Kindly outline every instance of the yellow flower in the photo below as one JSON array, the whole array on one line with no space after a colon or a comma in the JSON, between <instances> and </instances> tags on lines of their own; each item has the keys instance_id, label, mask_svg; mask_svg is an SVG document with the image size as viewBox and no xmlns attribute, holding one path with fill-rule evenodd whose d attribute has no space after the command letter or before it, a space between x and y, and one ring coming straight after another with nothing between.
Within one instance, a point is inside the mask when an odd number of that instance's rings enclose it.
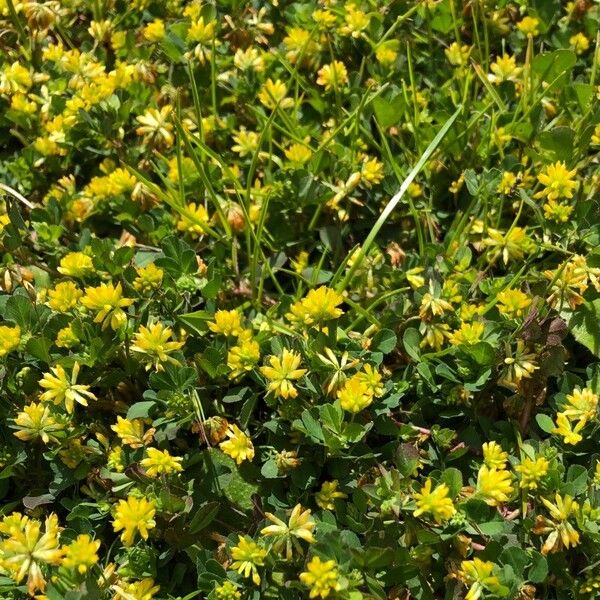
<instances>
[{"instance_id":1,"label":"yellow flower","mask_svg":"<svg viewBox=\"0 0 600 600\"><path fill-rule=\"evenodd\" d=\"M508 133L504 127L499 127L493 131L492 136L492 140L497 147L502 148L506 144L512 140L512 137L510 133Z\"/></svg>"},{"instance_id":2,"label":"yellow flower","mask_svg":"<svg viewBox=\"0 0 600 600\"><path fill-rule=\"evenodd\" d=\"M451 518L457 512L449 495L449 488L445 483L439 484L432 492L432 480L428 478L420 491L413 494L417 507L413 513L415 517L425 514L431 514L436 523L441 523Z\"/></svg>"},{"instance_id":3,"label":"yellow flower","mask_svg":"<svg viewBox=\"0 0 600 600\"><path fill-rule=\"evenodd\" d=\"M184 469L180 463L184 460L180 457L171 456L167 450L162 451L151 447L146 450L146 457L141 462L142 467L146 470L146 474L151 478L155 478L162 474L167 475L177 472L180 472Z\"/></svg>"},{"instance_id":4,"label":"yellow flower","mask_svg":"<svg viewBox=\"0 0 600 600\"><path fill-rule=\"evenodd\" d=\"M511 193L515 187L517 183L517 175L509 171L504 171L500 182L497 189L498 192L506 195Z\"/></svg>"},{"instance_id":5,"label":"yellow flower","mask_svg":"<svg viewBox=\"0 0 600 600\"><path fill-rule=\"evenodd\" d=\"M508 342L506 345L506 358L504 359L505 367L502 372L499 382L511 389L516 389L520 383L522 379L526 379L531 377L535 370L539 368L536 362L537 354L527 352L524 340L518 339L517 346L513 353Z\"/></svg>"},{"instance_id":6,"label":"yellow flower","mask_svg":"<svg viewBox=\"0 0 600 600\"><path fill-rule=\"evenodd\" d=\"M124 462L123 450L121 446L116 446L108 452L107 459L107 467L121 474L124 470L126 465Z\"/></svg>"},{"instance_id":7,"label":"yellow flower","mask_svg":"<svg viewBox=\"0 0 600 600\"><path fill-rule=\"evenodd\" d=\"M508 455L496 441L490 441L492 442L487 442L482 445L483 456L485 465L490 468L500 469L504 469L505 466L508 459Z\"/></svg>"},{"instance_id":8,"label":"yellow flower","mask_svg":"<svg viewBox=\"0 0 600 600\"><path fill-rule=\"evenodd\" d=\"M64 555L62 566L68 569L75 569L81 574L85 574L89 568L98 562L99 558L97 552L100 546L100 541L91 539L89 535L85 534L81 534L72 542L67 546L63 547Z\"/></svg>"},{"instance_id":9,"label":"yellow flower","mask_svg":"<svg viewBox=\"0 0 600 600\"><path fill-rule=\"evenodd\" d=\"M575 256L561 263L555 271L551 270L544 271L545 276L550 282L552 294L547 298L547 302L553 307L557 304L566 301L572 309L584 302L582 295L588 288L589 270L585 257L576 254Z\"/></svg>"},{"instance_id":10,"label":"yellow flower","mask_svg":"<svg viewBox=\"0 0 600 600\"><path fill-rule=\"evenodd\" d=\"M239 344L230 349L227 356L227 364L231 371L231 377L236 378L245 373L252 370L256 365L260 359L260 351L259 344L253 339L246 337L240 337Z\"/></svg>"},{"instance_id":11,"label":"yellow flower","mask_svg":"<svg viewBox=\"0 0 600 600\"><path fill-rule=\"evenodd\" d=\"M19 430L13 434L23 441L36 440L39 436L46 444L50 441L58 441L54 435L58 431L64 429L64 425L60 423L51 415L49 406L39 403L37 404L33 403L24 407L22 412L19 412L15 420L15 424Z\"/></svg>"},{"instance_id":12,"label":"yellow flower","mask_svg":"<svg viewBox=\"0 0 600 600\"><path fill-rule=\"evenodd\" d=\"M133 286L135 290L143 294L146 294L156 290L161 286L164 274L163 270L155 265L153 262L144 267L136 267L137 277L133 282Z\"/></svg>"},{"instance_id":13,"label":"yellow flower","mask_svg":"<svg viewBox=\"0 0 600 600\"><path fill-rule=\"evenodd\" d=\"M0 524L0 533L9 537L0 541L0 565L18 585L27 574L27 587L29 595L33 596L36 591L45 591L46 583L40 566L44 565L59 565L62 560L62 551L59 544L59 528L57 515L53 514L46 518L42 534L42 522L17 513L5 517Z\"/></svg>"},{"instance_id":14,"label":"yellow flower","mask_svg":"<svg viewBox=\"0 0 600 600\"><path fill-rule=\"evenodd\" d=\"M472 345L478 343L481 339L484 333L485 326L483 322L476 321L472 323L467 323L463 322L460 328L451 333L448 338L451 344L455 346L462 345Z\"/></svg>"},{"instance_id":15,"label":"yellow flower","mask_svg":"<svg viewBox=\"0 0 600 600\"><path fill-rule=\"evenodd\" d=\"M332 28L336 24L337 18L335 14L328 10L316 9L311 15L313 19L319 28L319 29L323 30Z\"/></svg>"},{"instance_id":16,"label":"yellow flower","mask_svg":"<svg viewBox=\"0 0 600 600\"><path fill-rule=\"evenodd\" d=\"M587 421L595 417L598 408L599 396L594 393L592 389L588 388L581 389L577 387L572 392L566 396L566 403L563 407L563 414L567 416L571 421L578 420L583 420Z\"/></svg>"},{"instance_id":17,"label":"yellow flower","mask_svg":"<svg viewBox=\"0 0 600 600\"><path fill-rule=\"evenodd\" d=\"M449 187L449 192L453 194L458 194L462 188L465 180L464 173L460 173L462 174L456 180L452 181Z\"/></svg>"},{"instance_id":18,"label":"yellow flower","mask_svg":"<svg viewBox=\"0 0 600 600\"><path fill-rule=\"evenodd\" d=\"M547 220L559 223L567 223L574 209L574 207L563 202L552 200L548 200L543 206L544 216Z\"/></svg>"},{"instance_id":19,"label":"yellow flower","mask_svg":"<svg viewBox=\"0 0 600 600\"><path fill-rule=\"evenodd\" d=\"M173 125L169 122L172 111L172 105L166 105L159 109L150 108L142 115L138 116L136 120L140 125L136 130L136 134L140 136L144 136L144 141L149 144L163 145L169 147L174 143L173 129Z\"/></svg>"},{"instance_id":20,"label":"yellow flower","mask_svg":"<svg viewBox=\"0 0 600 600\"><path fill-rule=\"evenodd\" d=\"M161 19L156 19L148 24L142 29L143 36L147 41L155 43L159 42L164 38L166 34L164 21Z\"/></svg>"},{"instance_id":21,"label":"yellow flower","mask_svg":"<svg viewBox=\"0 0 600 600\"><path fill-rule=\"evenodd\" d=\"M6 64L0 76L0 94L8 94L17 92L26 93L33 84L33 79L30 70L22 65L19 61L16 61L10 65Z\"/></svg>"},{"instance_id":22,"label":"yellow flower","mask_svg":"<svg viewBox=\"0 0 600 600\"><path fill-rule=\"evenodd\" d=\"M327 598L332 591L336 592L341 589L341 585L338 580L338 576L337 564L335 560L323 561L316 555L306 565L307 571L300 573L299 578L302 583L310 588L309 597L314 598L318 597L323 598Z\"/></svg>"},{"instance_id":23,"label":"yellow flower","mask_svg":"<svg viewBox=\"0 0 600 600\"><path fill-rule=\"evenodd\" d=\"M348 35L352 37L357 38L361 36L363 31L368 27L370 20L370 16L358 8L357 5L351 2L345 5L344 8L345 13L344 16L345 24L341 26L339 31L343 35Z\"/></svg>"},{"instance_id":24,"label":"yellow flower","mask_svg":"<svg viewBox=\"0 0 600 600\"><path fill-rule=\"evenodd\" d=\"M34 114L38 108L37 104L33 101L29 101L25 95L20 93L17 93L11 97L11 109L17 112L28 114Z\"/></svg>"},{"instance_id":25,"label":"yellow flower","mask_svg":"<svg viewBox=\"0 0 600 600\"><path fill-rule=\"evenodd\" d=\"M376 49L375 55L377 60L381 65L389 67L396 61L398 55L398 51L393 46L389 45L383 44Z\"/></svg>"},{"instance_id":26,"label":"yellow flower","mask_svg":"<svg viewBox=\"0 0 600 600\"><path fill-rule=\"evenodd\" d=\"M487 229L488 237L483 240L484 246L493 248L490 260L493 261L501 255L504 263L507 264L510 259L517 260L522 260L525 254L533 249L534 245L533 242L524 229L520 227L513 227L505 234L495 229L491 228Z\"/></svg>"},{"instance_id":27,"label":"yellow flower","mask_svg":"<svg viewBox=\"0 0 600 600\"><path fill-rule=\"evenodd\" d=\"M228 580L215 588L215 592L217 600L241 600L242 595L240 591L238 591L238 586L234 583Z\"/></svg>"},{"instance_id":28,"label":"yellow flower","mask_svg":"<svg viewBox=\"0 0 600 600\"><path fill-rule=\"evenodd\" d=\"M205 234L208 226L209 220L208 212L204 205L199 203L191 202L182 210L177 221L177 228L178 230L189 234L192 238L196 239Z\"/></svg>"},{"instance_id":29,"label":"yellow flower","mask_svg":"<svg viewBox=\"0 0 600 600\"><path fill-rule=\"evenodd\" d=\"M261 580L257 567L264 566L264 560L268 552L261 547L249 537L238 535L238 544L231 549L231 555L234 560L230 567L246 578L251 576L255 585L259 585Z\"/></svg>"},{"instance_id":30,"label":"yellow flower","mask_svg":"<svg viewBox=\"0 0 600 600\"><path fill-rule=\"evenodd\" d=\"M237 464L241 464L245 460L253 461L254 455L254 447L250 438L236 425L233 424L228 426L227 435L229 439L220 443L220 447L223 452L235 460Z\"/></svg>"},{"instance_id":31,"label":"yellow flower","mask_svg":"<svg viewBox=\"0 0 600 600\"><path fill-rule=\"evenodd\" d=\"M580 432L584 427L586 423L586 420L581 420L576 423L575 427L573 427L567 415L563 413L558 413L556 417L556 427L551 432L560 436L563 437L563 443L571 445L575 445L582 441L583 437Z\"/></svg>"},{"instance_id":32,"label":"yellow flower","mask_svg":"<svg viewBox=\"0 0 600 600\"><path fill-rule=\"evenodd\" d=\"M160 371L164 370L163 363L169 362L177 365L181 364L177 360L168 355L184 347L184 342L169 341L173 333L171 328L165 326L160 323L155 323L147 327L141 325L133 340L132 351L143 355L143 360L148 363L145 369L149 369L152 365L156 371Z\"/></svg>"},{"instance_id":33,"label":"yellow flower","mask_svg":"<svg viewBox=\"0 0 600 600\"><path fill-rule=\"evenodd\" d=\"M236 68L244 71L253 70L257 72L261 72L264 71L265 63L263 58L259 50L253 47L245 49L238 48L234 56L234 64Z\"/></svg>"},{"instance_id":34,"label":"yellow flower","mask_svg":"<svg viewBox=\"0 0 600 600\"><path fill-rule=\"evenodd\" d=\"M570 45L574 48L576 54L580 55L589 49L590 45L589 40L583 33L579 32L571 37L570 37L569 41Z\"/></svg>"},{"instance_id":35,"label":"yellow flower","mask_svg":"<svg viewBox=\"0 0 600 600\"><path fill-rule=\"evenodd\" d=\"M517 289L507 289L498 293L497 297L498 303L498 309L501 314L510 318L516 318L523 317L527 308L531 305L532 299L525 293Z\"/></svg>"},{"instance_id":36,"label":"yellow flower","mask_svg":"<svg viewBox=\"0 0 600 600\"><path fill-rule=\"evenodd\" d=\"M465 597L465 600L476 600L481 597L484 592L488 592L493 595L499 594L502 589L499 579L492 574L495 564L489 561L483 561L477 557L472 560L462 561L461 565L461 569L458 574L459 578L470 588Z\"/></svg>"},{"instance_id":37,"label":"yellow flower","mask_svg":"<svg viewBox=\"0 0 600 600\"><path fill-rule=\"evenodd\" d=\"M556 200L560 198L572 199L573 195L573 190L577 187L577 183L574 178L576 177L577 173L576 169L568 170L564 162L560 161L546 167L545 171L538 176L538 181L545 186L544 189L534 195L535 198L542 198L546 197L550 200Z\"/></svg>"},{"instance_id":38,"label":"yellow flower","mask_svg":"<svg viewBox=\"0 0 600 600\"><path fill-rule=\"evenodd\" d=\"M274 82L270 77L262 87L258 95L260 102L267 108L273 110L278 106L283 109L293 106L294 102L293 98L287 98L287 86L282 81L278 79Z\"/></svg>"},{"instance_id":39,"label":"yellow flower","mask_svg":"<svg viewBox=\"0 0 600 600\"><path fill-rule=\"evenodd\" d=\"M81 252L71 252L64 256L60 261L59 267L56 269L62 274L68 276L82 278L94 272L93 262L91 257Z\"/></svg>"},{"instance_id":40,"label":"yellow flower","mask_svg":"<svg viewBox=\"0 0 600 600\"><path fill-rule=\"evenodd\" d=\"M235 310L219 310L214 315L214 321L208 324L210 331L221 334L228 337L238 337L242 332L243 328L240 313Z\"/></svg>"},{"instance_id":41,"label":"yellow flower","mask_svg":"<svg viewBox=\"0 0 600 600\"><path fill-rule=\"evenodd\" d=\"M66 312L75 307L83 294L83 292L71 281L58 283L53 289L48 291L49 300L47 305L51 308L59 312Z\"/></svg>"},{"instance_id":42,"label":"yellow flower","mask_svg":"<svg viewBox=\"0 0 600 600\"><path fill-rule=\"evenodd\" d=\"M277 465L278 471L281 474L285 473L298 467L301 463L302 459L298 458L297 451L293 450L289 451L283 450L275 454L275 461Z\"/></svg>"},{"instance_id":43,"label":"yellow flower","mask_svg":"<svg viewBox=\"0 0 600 600\"><path fill-rule=\"evenodd\" d=\"M293 304L286 316L290 321L309 326L323 323L330 320L336 319L342 315L343 311L338 307L343 301L343 297L334 290L324 286L310 290L306 296L301 300Z\"/></svg>"},{"instance_id":44,"label":"yellow flower","mask_svg":"<svg viewBox=\"0 0 600 600\"><path fill-rule=\"evenodd\" d=\"M252 156L258 148L259 138L259 134L254 131L248 131L245 127L241 127L237 134L233 135L232 138L235 143L231 148L232 151L236 153L242 158L249 155Z\"/></svg>"},{"instance_id":45,"label":"yellow flower","mask_svg":"<svg viewBox=\"0 0 600 600\"><path fill-rule=\"evenodd\" d=\"M579 534L568 520L573 515L578 511L579 507L578 503L574 501L572 497L567 495L563 497L557 492L555 496L555 504L544 498L541 500L548 510L551 516L550 520L540 515L537 518L532 532L539 534L549 534L542 547L541 552L543 555L558 552L564 548L568 549L578 545L580 540Z\"/></svg>"},{"instance_id":46,"label":"yellow flower","mask_svg":"<svg viewBox=\"0 0 600 600\"><path fill-rule=\"evenodd\" d=\"M355 377L366 385L372 395L379 398L384 395L384 388L382 382L382 377L380 373L369 364L365 364L360 372L356 373Z\"/></svg>"},{"instance_id":47,"label":"yellow flower","mask_svg":"<svg viewBox=\"0 0 600 600\"><path fill-rule=\"evenodd\" d=\"M511 475L507 470L503 469L489 468L484 464L479 470L477 480L477 492L490 506L496 506L509 500L509 496L513 493L513 488L511 484Z\"/></svg>"},{"instance_id":48,"label":"yellow flower","mask_svg":"<svg viewBox=\"0 0 600 600\"><path fill-rule=\"evenodd\" d=\"M334 480L329 482L323 482L321 489L315 496L315 501L319 507L325 510L334 510L335 507L334 502L335 499L342 499L347 498L347 494L338 490L338 480Z\"/></svg>"},{"instance_id":49,"label":"yellow flower","mask_svg":"<svg viewBox=\"0 0 600 600\"><path fill-rule=\"evenodd\" d=\"M447 311L454 311L452 304L445 300L437 297L432 292L426 292L422 297L420 306L419 315L422 319L426 319L430 316L442 316Z\"/></svg>"},{"instance_id":50,"label":"yellow flower","mask_svg":"<svg viewBox=\"0 0 600 600\"><path fill-rule=\"evenodd\" d=\"M269 380L268 386L268 391L277 397L288 398L295 398L298 393L292 381L301 378L308 371L305 369L299 369L301 358L300 354L294 352L284 348L281 356L272 356L268 357L269 366L264 366L260 368L260 372Z\"/></svg>"},{"instance_id":51,"label":"yellow flower","mask_svg":"<svg viewBox=\"0 0 600 600\"><path fill-rule=\"evenodd\" d=\"M314 56L316 45L314 41L311 41L311 32L300 27L292 27L287 31L287 35L282 39L287 49L286 58L290 64L295 65L302 55L305 59Z\"/></svg>"},{"instance_id":52,"label":"yellow flower","mask_svg":"<svg viewBox=\"0 0 600 600\"><path fill-rule=\"evenodd\" d=\"M126 500L120 500L117 506L113 523L113 528L115 532L123 531L120 537L121 541L127 546L132 546L136 533L139 533L144 540L148 539L148 531L154 528L156 524L154 519L156 508L154 501L143 498L138 499L133 496L129 496Z\"/></svg>"},{"instance_id":53,"label":"yellow flower","mask_svg":"<svg viewBox=\"0 0 600 600\"><path fill-rule=\"evenodd\" d=\"M525 458L522 463L515 467L515 471L521 474L520 488L531 490L537 489L540 482L547 473L549 468L549 461L543 457L541 457L536 460Z\"/></svg>"},{"instance_id":54,"label":"yellow flower","mask_svg":"<svg viewBox=\"0 0 600 600\"><path fill-rule=\"evenodd\" d=\"M470 53L471 53L472 47L468 45L461 45L454 41L445 51L446 56L451 65L456 66L463 66L467 64Z\"/></svg>"},{"instance_id":55,"label":"yellow flower","mask_svg":"<svg viewBox=\"0 0 600 600\"><path fill-rule=\"evenodd\" d=\"M123 444L127 445L133 448L140 448L149 444L152 440L155 429L151 427L148 431L144 432L144 424L142 419L137 419L129 420L117 415L117 423L110 427L117 435Z\"/></svg>"},{"instance_id":56,"label":"yellow flower","mask_svg":"<svg viewBox=\"0 0 600 600\"><path fill-rule=\"evenodd\" d=\"M420 343L420 347L428 347L433 348L438 352L442 347L449 334L449 325L443 323L441 324L422 322L420 326L420 331L423 335L423 339Z\"/></svg>"},{"instance_id":57,"label":"yellow flower","mask_svg":"<svg viewBox=\"0 0 600 600\"><path fill-rule=\"evenodd\" d=\"M333 62L323 66L318 72L317 84L323 86L328 91L341 89L348 81L348 76L346 66L340 61L334 60Z\"/></svg>"},{"instance_id":58,"label":"yellow flower","mask_svg":"<svg viewBox=\"0 0 600 600\"><path fill-rule=\"evenodd\" d=\"M80 302L87 308L98 312L94 320L95 323L102 323L102 330L106 329L110 325L114 331L118 329L125 323L127 318L125 313L121 308L130 306L134 301L130 299L122 297L122 287L120 282L115 286L111 283L107 284L103 283L96 287L91 287L85 288L85 294Z\"/></svg>"},{"instance_id":59,"label":"yellow flower","mask_svg":"<svg viewBox=\"0 0 600 600\"><path fill-rule=\"evenodd\" d=\"M600 124L599 124L595 126L594 132L591 138L591 143L594 145L600 145Z\"/></svg>"},{"instance_id":60,"label":"yellow flower","mask_svg":"<svg viewBox=\"0 0 600 600\"><path fill-rule=\"evenodd\" d=\"M66 410L69 414L73 412L75 402L84 406L88 406L88 400L97 400L96 396L89 390L90 386L76 383L80 368L79 363L75 362L72 371L70 381L64 369L61 365L51 368L51 372L45 373L39 383L42 388L47 390L40 395L40 400L44 402L50 401L56 404L60 404L64 402Z\"/></svg>"},{"instance_id":61,"label":"yellow flower","mask_svg":"<svg viewBox=\"0 0 600 600\"><path fill-rule=\"evenodd\" d=\"M115 584L110 588L117 593L113 600L151 600L160 591L160 586L155 585L153 578L147 578L139 581Z\"/></svg>"},{"instance_id":62,"label":"yellow flower","mask_svg":"<svg viewBox=\"0 0 600 600\"><path fill-rule=\"evenodd\" d=\"M12 327L1 325L0 328L0 358L2 358L20 346L21 339L20 335L21 331L19 326Z\"/></svg>"},{"instance_id":63,"label":"yellow flower","mask_svg":"<svg viewBox=\"0 0 600 600\"><path fill-rule=\"evenodd\" d=\"M499 84L505 81L517 81L523 68L517 67L515 56L505 55L498 57L495 62L490 65L492 73L488 75L488 80L495 84Z\"/></svg>"},{"instance_id":64,"label":"yellow flower","mask_svg":"<svg viewBox=\"0 0 600 600\"><path fill-rule=\"evenodd\" d=\"M361 170L361 181L369 188L380 183L383 179L384 174L383 169L384 165L375 158L371 159L365 156Z\"/></svg>"},{"instance_id":65,"label":"yellow flower","mask_svg":"<svg viewBox=\"0 0 600 600\"><path fill-rule=\"evenodd\" d=\"M211 42L215 32L215 28L217 24L216 20L212 20L207 23L204 22L204 17L200 16L197 20L193 20L187 33L187 40L193 42L207 45Z\"/></svg>"},{"instance_id":66,"label":"yellow flower","mask_svg":"<svg viewBox=\"0 0 600 600\"><path fill-rule=\"evenodd\" d=\"M536 17L526 16L517 24L517 28L525 35L534 37L538 35L539 31L538 27L539 25L539 21Z\"/></svg>"},{"instance_id":67,"label":"yellow flower","mask_svg":"<svg viewBox=\"0 0 600 600\"><path fill-rule=\"evenodd\" d=\"M366 383L357 375L355 375L346 380L342 388L337 392L337 396L340 402L341 407L345 410L355 414L368 407L373 401L373 394Z\"/></svg>"},{"instance_id":68,"label":"yellow flower","mask_svg":"<svg viewBox=\"0 0 600 600\"><path fill-rule=\"evenodd\" d=\"M293 555L292 546L300 553L303 551L296 538L301 539L309 543L315 543L316 541L313 535L315 523L311 515L310 509L305 509L298 503L292 511L289 520L287 524L283 521L271 513L267 512L264 514L273 524L266 527L261 530L261 535L274 538L273 547L279 553L285 545L286 549L286 560L290 561Z\"/></svg>"},{"instance_id":69,"label":"yellow flower","mask_svg":"<svg viewBox=\"0 0 600 600\"><path fill-rule=\"evenodd\" d=\"M299 143L294 143L289 146L284 152L287 159L293 163L299 164L303 164L307 162L312 156L312 152L306 145Z\"/></svg>"}]
</instances>

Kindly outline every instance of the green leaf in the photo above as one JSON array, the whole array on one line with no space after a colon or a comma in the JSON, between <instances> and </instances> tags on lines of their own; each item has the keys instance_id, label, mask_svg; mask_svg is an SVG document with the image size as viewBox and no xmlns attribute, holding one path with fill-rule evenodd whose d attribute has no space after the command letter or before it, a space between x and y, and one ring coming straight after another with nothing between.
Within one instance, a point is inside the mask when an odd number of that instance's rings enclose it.
<instances>
[{"instance_id":1,"label":"green leaf","mask_svg":"<svg viewBox=\"0 0 600 600\"><path fill-rule=\"evenodd\" d=\"M398 446L396 453L396 465L400 474L406 477L414 476L416 472L420 459L419 453L413 444L407 443L403 443Z\"/></svg>"},{"instance_id":2,"label":"green leaf","mask_svg":"<svg viewBox=\"0 0 600 600\"><path fill-rule=\"evenodd\" d=\"M304 432L316 442L322 442L324 438L322 429L319 423L311 413L310 411L304 410L301 416L301 421L295 421L294 425Z\"/></svg>"},{"instance_id":3,"label":"green leaf","mask_svg":"<svg viewBox=\"0 0 600 600\"><path fill-rule=\"evenodd\" d=\"M276 461L270 457L263 465L261 469L261 475L268 479L273 479L278 477L278 469Z\"/></svg>"},{"instance_id":4,"label":"green leaf","mask_svg":"<svg viewBox=\"0 0 600 600\"><path fill-rule=\"evenodd\" d=\"M229 371L226 362L226 351L225 347L210 346L207 347L199 361L200 365L211 378L216 378L220 375L224 374Z\"/></svg>"},{"instance_id":5,"label":"green leaf","mask_svg":"<svg viewBox=\"0 0 600 600\"><path fill-rule=\"evenodd\" d=\"M442 474L440 480L448 486L450 495L453 499L457 496L461 489L463 485L463 480L461 472L455 468L446 468Z\"/></svg>"},{"instance_id":6,"label":"green leaf","mask_svg":"<svg viewBox=\"0 0 600 600\"><path fill-rule=\"evenodd\" d=\"M194 534L206 528L216 517L219 511L220 506L220 502L209 502L197 508L199 509L194 514L189 524L187 531L192 534Z\"/></svg>"},{"instance_id":7,"label":"green leaf","mask_svg":"<svg viewBox=\"0 0 600 600\"><path fill-rule=\"evenodd\" d=\"M507 548L500 554L499 559L500 563L510 565L516 573L523 573L525 568L530 561L529 555L521 548L517 546L512 546Z\"/></svg>"},{"instance_id":8,"label":"green leaf","mask_svg":"<svg viewBox=\"0 0 600 600\"><path fill-rule=\"evenodd\" d=\"M381 352L384 354L389 354L396 348L397 342L397 336L391 329L382 329L373 337L371 350Z\"/></svg>"},{"instance_id":9,"label":"green leaf","mask_svg":"<svg viewBox=\"0 0 600 600\"><path fill-rule=\"evenodd\" d=\"M491 344L484 342L479 342L472 345L462 345L460 349L470 356L478 365L487 366L494 364L495 360L496 354Z\"/></svg>"},{"instance_id":10,"label":"green leaf","mask_svg":"<svg viewBox=\"0 0 600 600\"><path fill-rule=\"evenodd\" d=\"M532 62L532 70L539 80L544 81L548 84L560 85L559 78L574 67L577 61L575 53L571 50L565 49L561 49L550 53L540 54L535 57Z\"/></svg>"},{"instance_id":11,"label":"green leaf","mask_svg":"<svg viewBox=\"0 0 600 600\"><path fill-rule=\"evenodd\" d=\"M222 397L222 402L227 403L234 403L239 402L244 400L251 395L252 391L249 387L237 387L230 389L226 395Z\"/></svg>"},{"instance_id":12,"label":"green leaf","mask_svg":"<svg viewBox=\"0 0 600 600\"><path fill-rule=\"evenodd\" d=\"M208 322L213 321L213 315L205 311L202 310L180 315L177 318L181 323L189 328L194 332L202 336L208 329Z\"/></svg>"},{"instance_id":13,"label":"green leaf","mask_svg":"<svg viewBox=\"0 0 600 600\"><path fill-rule=\"evenodd\" d=\"M202 296L206 299L215 299L220 289L221 289L222 281L220 276L216 276L208 281L201 290Z\"/></svg>"},{"instance_id":14,"label":"green leaf","mask_svg":"<svg viewBox=\"0 0 600 600\"><path fill-rule=\"evenodd\" d=\"M454 18L450 4L454 0L442 0L442 2L437 3L433 11L433 16L430 21L430 24L433 29L443 34L450 32L454 26Z\"/></svg>"},{"instance_id":15,"label":"green leaf","mask_svg":"<svg viewBox=\"0 0 600 600\"><path fill-rule=\"evenodd\" d=\"M587 490L588 476L587 469L581 465L574 464L570 466L567 472L566 481L561 487L562 494L567 494L573 497L580 495Z\"/></svg>"},{"instance_id":16,"label":"green leaf","mask_svg":"<svg viewBox=\"0 0 600 600\"><path fill-rule=\"evenodd\" d=\"M577 82L573 84L572 88L581 110L584 111L588 108L594 96L595 92L595 86L585 83Z\"/></svg>"},{"instance_id":17,"label":"green leaf","mask_svg":"<svg viewBox=\"0 0 600 600\"><path fill-rule=\"evenodd\" d=\"M29 354L47 364L51 362L49 351L52 345L52 341L45 337L39 337L37 338L32 338L27 342L26 349Z\"/></svg>"},{"instance_id":18,"label":"green leaf","mask_svg":"<svg viewBox=\"0 0 600 600\"><path fill-rule=\"evenodd\" d=\"M156 403L153 401L142 401L133 404L129 409L127 413L127 419L146 418L148 417L152 408Z\"/></svg>"},{"instance_id":19,"label":"green leaf","mask_svg":"<svg viewBox=\"0 0 600 600\"><path fill-rule=\"evenodd\" d=\"M540 553L534 550L531 551L532 565L529 569L527 576L529 581L533 583L542 583L545 581L548 574L548 564L546 558Z\"/></svg>"},{"instance_id":20,"label":"green leaf","mask_svg":"<svg viewBox=\"0 0 600 600\"><path fill-rule=\"evenodd\" d=\"M419 362L421 358L419 345L421 340L419 333L416 329L412 328L407 328L403 334L403 342L404 348L406 352L411 358L417 362Z\"/></svg>"},{"instance_id":21,"label":"green leaf","mask_svg":"<svg viewBox=\"0 0 600 600\"><path fill-rule=\"evenodd\" d=\"M149 380L151 387L156 390L179 391L183 391L193 386L197 379L198 375L196 369L192 367L182 367L167 363L162 372L155 372L150 375Z\"/></svg>"},{"instance_id":22,"label":"green leaf","mask_svg":"<svg viewBox=\"0 0 600 600\"><path fill-rule=\"evenodd\" d=\"M588 348L595 356L600 357L600 298L590 302L586 302L578 307L570 314L565 314L568 327L577 342Z\"/></svg>"},{"instance_id":23,"label":"green leaf","mask_svg":"<svg viewBox=\"0 0 600 600\"><path fill-rule=\"evenodd\" d=\"M398 94L389 100L381 96L374 99L373 102L373 106L376 118L383 129L387 129L393 125L397 124L404 113L405 105L402 94Z\"/></svg>"},{"instance_id":24,"label":"green leaf","mask_svg":"<svg viewBox=\"0 0 600 600\"><path fill-rule=\"evenodd\" d=\"M553 420L549 416L542 413L536 414L536 421L541 430L547 433L552 433L552 431L555 427Z\"/></svg>"},{"instance_id":25,"label":"green leaf","mask_svg":"<svg viewBox=\"0 0 600 600\"><path fill-rule=\"evenodd\" d=\"M192 274L197 272L197 264L195 252L182 240L175 236L169 236L162 241L161 248L165 257L159 258L155 261L156 265L163 268L175 278L183 274Z\"/></svg>"},{"instance_id":26,"label":"green leaf","mask_svg":"<svg viewBox=\"0 0 600 600\"><path fill-rule=\"evenodd\" d=\"M550 131L544 131L538 136L538 140L542 149L550 153L551 160L556 161L561 161L570 162L572 157L575 137L575 132L569 127L561 126L555 128Z\"/></svg>"},{"instance_id":27,"label":"green leaf","mask_svg":"<svg viewBox=\"0 0 600 600\"><path fill-rule=\"evenodd\" d=\"M328 427L332 430L337 433L341 432L343 421L343 411L337 401L336 403L326 404L319 407L319 414L323 425Z\"/></svg>"},{"instance_id":28,"label":"green leaf","mask_svg":"<svg viewBox=\"0 0 600 600\"><path fill-rule=\"evenodd\" d=\"M20 326L23 331L27 331L31 330L35 316L33 307L29 299L22 295L13 295L7 301L4 313L4 318L9 321L11 321Z\"/></svg>"}]
</instances>

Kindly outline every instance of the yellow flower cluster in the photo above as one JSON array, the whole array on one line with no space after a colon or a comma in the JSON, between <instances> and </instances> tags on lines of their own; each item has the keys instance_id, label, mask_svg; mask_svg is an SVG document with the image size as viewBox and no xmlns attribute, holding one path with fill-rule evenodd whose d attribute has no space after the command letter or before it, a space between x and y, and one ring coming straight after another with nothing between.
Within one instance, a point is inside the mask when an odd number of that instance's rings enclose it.
<instances>
[{"instance_id":1,"label":"yellow flower cluster","mask_svg":"<svg viewBox=\"0 0 600 600\"><path fill-rule=\"evenodd\" d=\"M556 427L551 431L562 437L565 444L575 445L584 439L581 432L588 422L596 418L599 399L598 395L588 388L581 389L576 387L571 394L566 395L561 411L556 414Z\"/></svg>"}]
</instances>

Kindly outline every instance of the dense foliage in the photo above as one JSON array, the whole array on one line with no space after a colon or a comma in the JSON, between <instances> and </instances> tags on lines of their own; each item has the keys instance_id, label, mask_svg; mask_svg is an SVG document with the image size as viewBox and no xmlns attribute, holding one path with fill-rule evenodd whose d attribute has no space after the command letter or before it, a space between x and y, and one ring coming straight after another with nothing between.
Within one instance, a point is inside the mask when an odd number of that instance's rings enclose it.
<instances>
[{"instance_id":1,"label":"dense foliage","mask_svg":"<svg viewBox=\"0 0 600 600\"><path fill-rule=\"evenodd\" d=\"M0 597L5 600L33 597L54 600L280 599L589 598L600 596L600 151L599 2L546 0L212 0L0 0Z\"/></svg>"}]
</instances>

